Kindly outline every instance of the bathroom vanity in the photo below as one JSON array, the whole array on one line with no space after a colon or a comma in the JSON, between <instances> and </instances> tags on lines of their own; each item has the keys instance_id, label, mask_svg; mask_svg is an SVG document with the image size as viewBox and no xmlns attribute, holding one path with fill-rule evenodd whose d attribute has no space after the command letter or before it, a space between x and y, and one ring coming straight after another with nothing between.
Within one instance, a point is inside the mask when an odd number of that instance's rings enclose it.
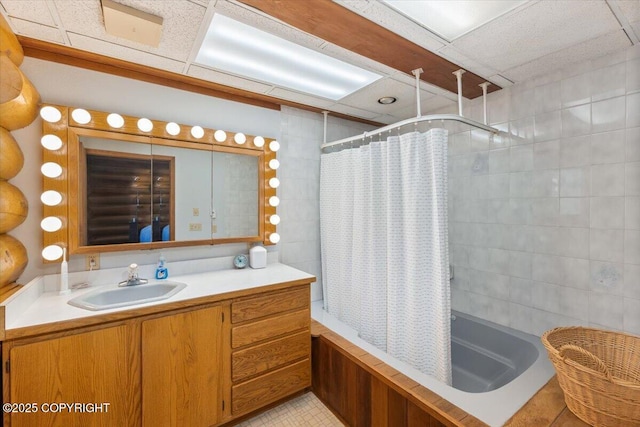
<instances>
[{"instance_id":1,"label":"bathroom vanity","mask_svg":"<svg viewBox=\"0 0 640 427\"><path fill-rule=\"evenodd\" d=\"M228 270L175 277L188 285L184 290L164 301L94 312L68 305L67 301L85 290L62 296L36 289L24 289L6 302L7 327L2 345L3 379L3 404L12 404L10 412L5 405L4 425L12 427L42 425L78 426L210 426L223 424L311 387L310 334L310 284L315 277L281 264L271 264L260 270ZM37 280L25 286L44 287ZM13 303L27 308L11 307Z\"/></svg>"}]
</instances>

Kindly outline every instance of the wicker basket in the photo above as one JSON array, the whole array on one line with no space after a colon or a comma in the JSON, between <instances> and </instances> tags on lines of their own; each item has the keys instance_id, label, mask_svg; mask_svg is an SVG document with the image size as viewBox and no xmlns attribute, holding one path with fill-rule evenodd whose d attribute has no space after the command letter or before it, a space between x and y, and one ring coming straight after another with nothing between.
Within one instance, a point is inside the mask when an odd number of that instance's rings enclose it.
<instances>
[{"instance_id":1,"label":"wicker basket","mask_svg":"<svg viewBox=\"0 0 640 427\"><path fill-rule=\"evenodd\" d=\"M564 393L566 405L577 417L594 426L609 426L613 427L632 426L640 426L640 337L615 332L583 327L560 327L545 332L542 337L542 341L556 370L559 383Z\"/></svg>"}]
</instances>

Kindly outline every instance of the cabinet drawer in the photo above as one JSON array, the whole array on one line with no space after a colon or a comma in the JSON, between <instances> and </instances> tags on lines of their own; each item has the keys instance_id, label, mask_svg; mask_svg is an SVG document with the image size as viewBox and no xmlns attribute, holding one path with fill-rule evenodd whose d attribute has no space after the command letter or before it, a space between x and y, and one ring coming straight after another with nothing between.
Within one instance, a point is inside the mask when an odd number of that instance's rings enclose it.
<instances>
[{"instance_id":1,"label":"cabinet drawer","mask_svg":"<svg viewBox=\"0 0 640 427\"><path fill-rule=\"evenodd\" d=\"M232 388L232 411L234 415L253 410L310 386L311 384L311 373L310 358L299 362L237 385Z\"/></svg>"},{"instance_id":2,"label":"cabinet drawer","mask_svg":"<svg viewBox=\"0 0 640 427\"><path fill-rule=\"evenodd\" d=\"M236 348L270 338L279 336L305 328L308 328L310 324L310 309L303 310L294 312L275 317L271 317L266 319L235 327L232 330L232 348Z\"/></svg>"},{"instance_id":3,"label":"cabinet drawer","mask_svg":"<svg viewBox=\"0 0 640 427\"><path fill-rule=\"evenodd\" d=\"M231 314L232 323L237 323L296 309L308 307L310 303L309 286L302 288L269 294L232 302Z\"/></svg>"},{"instance_id":4,"label":"cabinet drawer","mask_svg":"<svg viewBox=\"0 0 640 427\"><path fill-rule=\"evenodd\" d=\"M296 360L310 356L310 345L311 341L309 333L306 330L297 334L258 345L232 353L232 381L236 382L250 376L256 375L281 366Z\"/></svg>"}]
</instances>

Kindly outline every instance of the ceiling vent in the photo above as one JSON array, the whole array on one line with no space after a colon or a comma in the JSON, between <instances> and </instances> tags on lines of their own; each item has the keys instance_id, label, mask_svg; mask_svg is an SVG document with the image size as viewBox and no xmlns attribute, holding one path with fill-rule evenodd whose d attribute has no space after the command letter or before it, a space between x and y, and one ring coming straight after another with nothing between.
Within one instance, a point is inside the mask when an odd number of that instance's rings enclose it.
<instances>
[{"instance_id":1,"label":"ceiling vent","mask_svg":"<svg viewBox=\"0 0 640 427\"><path fill-rule=\"evenodd\" d=\"M154 47L158 47L161 36L163 18L115 2L111 0L102 0L102 6L105 26L107 34L147 45Z\"/></svg>"}]
</instances>

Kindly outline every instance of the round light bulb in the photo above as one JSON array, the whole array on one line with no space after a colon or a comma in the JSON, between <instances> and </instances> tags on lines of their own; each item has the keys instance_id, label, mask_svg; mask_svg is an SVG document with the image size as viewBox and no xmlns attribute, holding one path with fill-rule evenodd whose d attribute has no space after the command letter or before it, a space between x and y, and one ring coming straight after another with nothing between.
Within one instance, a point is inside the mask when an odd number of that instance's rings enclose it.
<instances>
[{"instance_id":1,"label":"round light bulb","mask_svg":"<svg viewBox=\"0 0 640 427\"><path fill-rule=\"evenodd\" d=\"M41 139L41 145L46 149L53 151L57 150L61 148L63 144L62 140L57 136L52 134L45 134Z\"/></svg>"},{"instance_id":2,"label":"round light bulb","mask_svg":"<svg viewBox=\"0 0 640 427\"><path fill-rule=\"evenodd\" d=\"M273 159L269 161L269 166L272 170L276 170L279 168L280 164L278 160L277 159Z\"/></svg>"},{"instance_id":3,"label":"round light bulb","mask_svg":"<svg viewBox=\"0 0 640 427\"><path fill-rule=\"evenodd\" d=\"M53 261L58 259L62 257L63 253L63 249L61 246L57 245L49 245L42 250L42 257L47 260L49 261Z\"/></svg>"},{"instance_id":4,"label":"round light bulb","mask_svg":"<svg viewBox=\"0 0 640 427\"><path fill-rule=\"evenodd\" d=\"M120 114L114 113L112 113L107 116L107 122L111 127L116 128L120 128L124 126L124 119Z\"/></svg>"},{"instance_id":5,"label":"round light bulb","mask_svg":"<svg viewBox=\"0 0 640 427\"><path fill-rule=\"evenodd\" d=\"M226 141L227 137L226 132L222 130L216 130L214 134L214 139L218 142L222 142Z\"/></svg>"},{"instance_id":6,"label":"round light bulb","mask_svg":"<svg viewBox=\"0 0 640 427\"><path fill-rule=\"evenodd\" d=\"M204 135L204 130L202 127L198 126L195 126L191 128L190 132L193 137L197 139L199 139L203 137Z\"/></svg>"},{"instance_id":7,"label":"round light bulb","mask_svg":"<svg viewBox=\"0 0 640 427\"><path fill-rule=\"evenodd\" d=\"M138 120L137 125L139 129L140 130L144 132L150 132L153 128L153 124L150 119L144 118L142 118Z\"/></svg>"},{"instance_id":8,"label":"round light bulb","mask_svg":"<svg viewBox=\"0 0 640 427\"><path fill-rule=\"evenodd\" d=\"M269 143L269 149L274 152L277 152L280 148L280 143L277 141L273 141Z\"/></svg>"},{"instance_id":9,"label":"round light bulb","mask_svg":"<svg viewBox=\"0 0 640 427\"><path fill-rule=\"evenodd\" d=\"M246 136L242 133L236 133L234 136L234 141L238 144L244 144L246 141Z\"/></svg>"},{"instance_id":10,"label":"round light bulb","mask_svg":"<svg viewBox=\"0 0 640 427\"><path fill-rule=\"evenodd\" d=\"M62 221L57 217L52 216L44 218L41 222L41 228L45 231L50 232L54 232L60 230L62 227Z\"/></svg>"},{"instance_id":11,"label":"round light bulb","mask_svg":"<svg viewBox=\"0 0 640 427\"><path fill-rule=\"evenodd\" d=\"M55 178L59 177L62 173L62 167L58 164L54 162L46 162L48 163L44 163L41 167L41 171L43 175L49 178Z\"/></svg>"},{"instance_id":12,"label":"round light bulb","mask_svg":"<svg viewBox=\"0 0 640 427\"><path fill-rule=\"evenodd\" d=\"M87 110L83 109L74 109L71 115L74 121L80 124L86 124L90 122L91 120L91 115Z\"/></svg>"},{"instance_id":13,"label":"round light bulb","mask_svg":"<svg viewBox=\"0 0 640 427\"><path fill-rule=\"evenodd\" d=\"M277 225L280 223L280 219L279 215L275 214L270 216L269 221L272 225Z\"/></svg>"},{"instance_id":14,"label":"round light bulb","mask_svg":"<svg viewBox=\"0 0 640 427\"><path fill-rule=\"evenodd\" d=\"M62 195L58 192L53 190L49 190L42 193L41 198L42 203L43 203L48 206L55 206L61 203L62 201Z\"/></svg>"},{"instance_id":15,"label":"round light bulb","mask_svg":"<svg viewBox=\"0 0 640 427\"><path fill-rule=\"evenodd\" d=\"M269 205L273 207L277 207L279 205L280 201L278 197L276 196L271 196L269 199Z\"/></svg>"},{"instance_id":16,"label":"round light bulb","mask_svg":"<svg viewBox=\"0 0 640 427\"><path fill-rule=\"evenodd\" d=\"M180 127L177 123L173 122L170 122L166 124L166 132L171 135L174 136L178 135L180 132Z\"/></svg>"},{"instance_id":17,"label":"round light bulb","mask_svg":"<svg viewBox=\"0 0 640 427\"><path fill-rule=\"evenodd\" d=\"M280 183L279 179L274 177L269 180L269 186L272 188L278 188L280 184Z\"/></svg>"},{"instance_id":18,"label":"round light bulb","mask_svg":"<svg viewBox=\"0 0 640 427\"><path fill-rule=\"evenodd\" d=\"M269 237L270 242L274 244L276 244L280 241L280 237L278 233L271 233Z\"/></svg>"},{"instance_id":19,"label":"round light bulb","mask_svg":"<svg viewBox=\"0 0 640 427\"><path fill-rule=\"evenodd\" d=\"M253 142L255 146L260 148L264 146L265 142L264 138L260 136L256 136L253 141Z\"/></svg>"},{"instance_id":20,"label":"round light bulb","mask_svg":"<svg viewBox=\"0 0 640 427\"><path fill-rule=\"evenodd\" d=\"M40 115L42 119L50 123L55 123L59 121L61 119L62 115L60 111L56 108L51 106L44 106L40 111Z\"/></svg>"}]
</instances>

